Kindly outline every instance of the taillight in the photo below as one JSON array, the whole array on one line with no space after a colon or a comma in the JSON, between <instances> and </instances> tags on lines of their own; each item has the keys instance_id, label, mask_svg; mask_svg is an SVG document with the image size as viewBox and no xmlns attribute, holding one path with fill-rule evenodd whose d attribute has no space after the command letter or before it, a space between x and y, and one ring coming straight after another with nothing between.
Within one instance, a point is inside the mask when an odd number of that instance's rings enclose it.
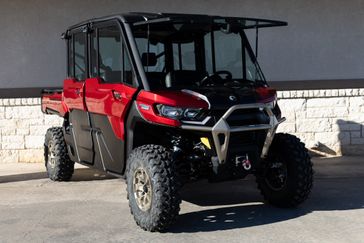
<instances>
[{"instance_id":1,"label":"taillight","mask_svg":"<svg viewBox=\"0 0 364 243\"><path fill-rule=\"evenodd\" d=\"M258 87L260 88L256 88L257 101L261 103L267 103L272 102L276 100L277 94L276 90L268 87Z\"/></svg>"}]
</instances>

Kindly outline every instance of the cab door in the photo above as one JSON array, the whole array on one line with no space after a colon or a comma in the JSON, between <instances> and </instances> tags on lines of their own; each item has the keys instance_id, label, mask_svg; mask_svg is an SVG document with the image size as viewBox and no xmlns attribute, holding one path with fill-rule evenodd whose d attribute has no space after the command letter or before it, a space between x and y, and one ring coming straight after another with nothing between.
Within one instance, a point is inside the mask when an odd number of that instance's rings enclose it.
<instances>
[{"instance_id":1,"label":"cab door","mask_svg":"<svg viewBox=\"0 0 364 243\"><path fill-rule=\"evenodd\" d=\"M104 170L120 174L124 171L125 131L124 132L126 116L133 97L137 90L133 85L133 74L125 46L123 44L120 25L116 22L111 21L103 24L95 25L91 37L90 54L91 52L91 78L86 80L85 97L86 106L90 115L93 138L95 142L95 163L101 163Z\"/></svg>"},{"instance_id":2,"label":"cab door","mask_svg":"<svg viewBox=\"0 0 364 243\"><path fill-rule=\"evenodd\" d=\"M94 153L93 142L91 134L91 126L90 119L84 99L85 87L86 80L88 75L87 54L88 39L87 36L86 26L72 31L71 30L68 42L68 79L64 80L64 99L70 111L69 115L70 127L74 141L71 150L74 151L74 158L82 163L93 164Z\"/></svg>"}]
</instances>

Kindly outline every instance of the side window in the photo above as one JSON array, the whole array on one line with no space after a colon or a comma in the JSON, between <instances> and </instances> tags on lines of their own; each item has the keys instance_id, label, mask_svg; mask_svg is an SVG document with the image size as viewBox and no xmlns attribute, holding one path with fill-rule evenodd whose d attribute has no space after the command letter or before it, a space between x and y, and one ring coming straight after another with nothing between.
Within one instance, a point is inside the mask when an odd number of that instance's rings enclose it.
<instances>
[{"instance_id":1,"label":"side window","mask_svg":"<svg viewBox=\"0 0 364 243\"><path fill-rule=\"evenodd\" d=\"M133 77L131 65L126 50L125 46L123 44L119 27L116 25L109 25L111 26L101 27L95 30L92 35L91 52L91 72L92 76L96 77L100 77L107 83L118 83L122 82L130 84L134 83L133 82Z\"/></svg>"},{"instance_id":2,"label":"side window","mask_svg":"<svg viewBox=\"0 0 364 243\"><path fill-rule=\"evenodd\" d=\"M71 35L67 42L68 48L68 77L74 77L74 65L73 48L73 36Z\"/></svg>"},{"instance_id":3,"label":"side window","mask_svg":"<svg viewBox=\"0 0 364 243\"><path fill-rule=\"evenodd\" d=\"M74 54L73 58L74 62L73 69L74 67L74 77L78 80L85 80L86 78L86 34L84 33L75 33L73 37L73 42Z\"/></svg>"},{"instance_id":4,"label":"side window","mask_svg":"<svg viewBox=\"0 0 364 243\"><path fill-rule=\"evenodd\" d=\"M98 32L99 54L99 76L104 79L105 82L110 83L116 83L121 81L122 72L121 47L121 40L119 28L115 25L113 26L99 28Z\"/></svg>"}]
</instances>

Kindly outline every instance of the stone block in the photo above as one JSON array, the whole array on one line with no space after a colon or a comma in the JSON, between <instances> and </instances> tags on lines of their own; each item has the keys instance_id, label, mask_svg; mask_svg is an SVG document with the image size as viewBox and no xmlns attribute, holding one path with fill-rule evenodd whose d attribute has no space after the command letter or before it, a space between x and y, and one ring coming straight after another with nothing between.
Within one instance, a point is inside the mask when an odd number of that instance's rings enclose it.
<instances>
[{"instance_id":1,"label":"stone block","mask_svg":"<svg viewBox=\"0 0 364 243\"><path fill-rule=\"evenodd\" d=\"M10 102L9 103L9 99L3 99L3 106L9 106Z\"/></svg>"},{"instance_id":2,"label":"stone block","mask_svg":"<svg viewBox=\"0 0 364 243\"><path fill-rule=\"evenodd\" d=\"M43 125L43 120L44 122L43 116L42 118L28 119L24 119L18 120L16 121L17 127L23 128L25 127L29 127L31 125Z\"/></svg>"},{"instance_id":3,"label":"stone block","mask_svg":"<svg viewBox=\"0 0 364 243\"><path fill-rule=\"evenodd\" d=\"M335 89L336 90L332 90L332 96L335 97L339 95L339 90Z\"/></svg>"},{"instance_id":4,"label":"stone block","mask_svg":"<svg viewBox=\"0 0 364 243\"><path fill-rule=\"evenodd\" d=\"M296 131L295 123L282 122L284 123L280 124L277 131L279 132L290 133L295 133Z\"/></svg>"},{"instance_id":5,"label":"stone block","mask_svg":"<svg viewBox=\"0 0 364 243\"><path fill-rule=\"evenodd\" d=\"M3 127L0 129L1 133L3 136L12 135L16 135L16 133L17 127L13 125L14 126L7 126Z\"/></svg>"},{"instance_id":6,"label":"stone block","mask_svg":"<svg viewBox=\"0 0 364 243\"><path fill-rule=\"evenodd\" d=\"M337 117L348 116L349 112L347 108L345 107L328 107L324 108L320 107L322 108L307 108L307 118L333 118Z\"/></svg>"},{"instance_id":7,"label":"stone block","mask_svg":"<svg viewBox=\"0 0 364 243\"><path fill-rule=\"evenodd\" d=\"M349 124L333 124L333 126L337 126L337 131L361 131L361 124L353 124L347 123Z\"/></svg>"},{"instance_id":8,"label":"stone block","mask_svg":"<svg viewBox=\"0 0 364 243\"><path fill-rule=\"evenodd\" d=\"M0 164L11 163L17 163L19 160L18 150L0 150Z\"/></svg>"},{"instance_id":9,"label":"stone block","mask_svg":"<svg viewBox=\"0 0 364 243\"><path fill-rule=\"evenodd\" d=\"M44 153L42 149L27 149L23 150L20 150L18 151L19 155L19 162L24 162L33 163L44 162Z\"/></svg>"},{"instance_id":10,"label":"stone block","mask_svg":"<svg viewBox=\"0 0 364 243\"><path fill-rule=\"evenodd\" d=\"M303 98L304 96L304 91L300 90L299 91L295 91L296 93L296 97L299 98Z\"/></svg>"},{"instance_id":11,"label":"stone block","mask_svg":"<svg viewBox=\"0 0 364 243\"><path fill-rule=\"evenodd\" d=\"M41 111L39 106L13 106L9 107L6 107L5 112L5 117L8 119L24 119L33 118L31 119L37 118L41 118L43 117L43 113Z\"/></svg>"},{"instance_id":12,"label":"stone block","mask_svg":"<svg viewBox=\"0 0 364 243\"><path fill-rule=\"evenodd\" d=\"M15 120L7 119L0 119L0 129L4 128L2 127L16 126L16 122Z\"/></svg>"},{"instance_id":13,"label":"stone block","mask_svg":"<svg viewBox=\"0 0 364 243\"><path fill-rule=\"evenodd\" d=\"M349 133L351 134L351 138L361 138L361 131L353 131Z\"/></svg>"},{"instance_id":14,"label":"stone block","mask_svg":"<svg viewBox=\"0 0 364 243\"><path fill-rule=\"evenodd\" d=\"M308 108L312 108L319 107L319 108L326 107L345 107L346 105L345 99L343 98L314 98L312 99L308 99L307 102L307 106Z\"/></svg>"},{"instance_id":15,"label":"stone block","mask_svg":"<svg viewBox=\"0 0 364 243\"><path fill-rule=\"evenodd\" d=\"M21 100L21 104L24 105L28 105L28 99L26 98L22 98Z\"/></svg>"},{"instance_id":16,"label":"stone block","mask_svg":"<svg viewBox=\"0 0 364 243\"><path fill-rule=\"evenodd\" d=\"M353 91L352 95L354 96L358 96L359 94L359 89L353 89Z\"/></svg>"},{"instance_id":17,"label":"stone block","mask_svg":"<svg viewBox=\"0 0 364 243\"><path fill-rule=\"evenodd\" d=\"M16 134L19 135L29 135L29 128L17 128L16 130Z\"/></svg>"},{"instance_id":18,"label":"stone block","mask_svg":"<svg viewBox=\"0 0 364 243\"><path fill-rule=\"evenodd\" d=\"M344 89L340 89L338 90L339 92L338 96L343 97L347 96L346 95L346 90Z\"/></svg>"},{"instance_id":19,"label":"stone block","mask_svg":"<svg viewBox=\"0 0 364 243\"><path fill-rule=\"evenodd\" d=\"M49 127L56 126L62 126L63 122L63 118L55 115L45 115L44 118L44 124Z\"/></svg>"},{"instance_id":20,"label":"stone block","mask_svg":"<svg viewBox=\"0 0 364 243\"><path fill-rule=\"evenodd\" d=\"M4 119L5 117L5 107L1 106L0 107L0 119Z\"/></svg>"},{"instance_id":21,"label":"stone block","mask_svg":"<svg viewBox=\"0 0 364 243\"><path fill-rule=\"evenodd\" d=\"M364 97L360 97L361 96L357 97L349 97L349 106L352 107L359 107L364 106Z\"/></svg>"},{"instance_id":22,"label":"stone block","mask_svg":"<svg viewBox=\"0 0 364 243\"><path fill-rule=\"evenodd\" d=\"M44 136L45 135L47 130L49 127L50 126L42 125L35 125L37 126L31 125L29 131L30 131L29 134L32 135L40 135Z\"/></svg>"},{"instance_id":23,"label":"stone block","mask_svg":"<svg viewBox=\"0 0 364 243\"><path fill-rule=\"evenodd\" d=\"M345 89L345 95L348 96L353 96L353 89Z\"/></svg>"},{"instance_id":24,"label":"stone block","mask_svg":"<svg viewBox=\"0 0 364 243\"><path fill-rule=\"evenodd\" d=\"M284 110L288 111L297 110L303 110L305 107L306 103L306 99L281 99L283 100L279 100L278 103L281 109Z\"/></svg>"},{"instance_id":25,"label":"stone block","mask_svg":"<svg viewBox=\"0 0 364 243\"><path fill-rule=\"evenodd\" d=\"M282 117L285 117L286 118L286 122L291 123L295 123L296 117L295 112L290 112L282 111Z\"/></svg>"},{"instance_id":26,"label":"stone block","mask_svg":"<svg viewBox=\"0 0 364 243\"><path fill-rule=\"evenodd\" d=\"M13 135L9 136L2 136L1 143L1 148L6 150L17 149L24 149L25 145L24 141L24 137L22 136L16 135Z\"/></svg>"},{"instance_id":27,"label":"stone block","mask_svg":"<svg viewBox=\"0 0 364 243\"><path fill-rule=\"evenodd\" d=\"M44 136L36 136L30 135L25 137L25 148L28 149L32 149L43 148L44 144Z\"/></svg>"},{"instance_id":28,"label":"stone block","mask_svg":"<svg viewBox=\"0 0 364 243\"><path fill-rule=\"evenodd\" d=\"M320 90L313 90L313 96L316 97L321 97L321 93Z\"/></svg>"},{"instance_id":29,"label":"stone block","mask_svg":"<svg viewBox=\"0 0 364 243\"><path fill-rule=\"evenodd\" d=\"M308 112L304 111L295 111L295 118L297 122L301 122L302 120L307 118L307 114L306 113Z\"/></svg>"},{"instance_id":30,"label":"stone block","mask_svg":"<svg viewBox=\"0 0 364 243\"><path fill-rule=\"evenodd\" d=\"M349 122L358 123L364 123L364 113L351 113L347 118Z\"/></svg>"},{"instance_id":31,"label":"stone block","mask_svg":"<svg viewBox=\"0 0 364 243\"><path fill-rule=\"evenodd\" d=\"M364 138L352 138L351 140L351 144L354 145L364 145Z\"/></svg>"},{"instance_id":32,"label":"stone block","mask_svg":"<svg viewBox=\"0 0 364 243\"><path fill-rule=\"evenodd\" d=\"M20 106L21 104L21 99L20 98L16 98L15 101L14 105L16 106Z\"/></svg>"},{"instance_id":33,"label":"stone block","mask_svg":"<svg viewBox=\"0 0 364 243\"><path fill-rule=\"evenodd\" d=\"M323 118L321 119L305 119L297 122L296 126L297 130L296 131L301 133L312 132L328 132L332 131L332 126L330 120L327 118Z\"/></svg>"}]
</instances>

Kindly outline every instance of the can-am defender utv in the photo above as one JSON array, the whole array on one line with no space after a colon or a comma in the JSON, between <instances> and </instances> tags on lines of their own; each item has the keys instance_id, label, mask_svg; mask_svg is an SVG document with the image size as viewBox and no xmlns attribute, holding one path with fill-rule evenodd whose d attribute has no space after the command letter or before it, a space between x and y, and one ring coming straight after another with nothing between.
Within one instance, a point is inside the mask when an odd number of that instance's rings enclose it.
<instances>
[{"instance_id":1,"label":"can-am defender utv","mask_svg":"<svg viewBox=\"0 0 364 243\"><path fill-rule=\"evenodd\" d=\"M63 90L43 90L42 111L48 114L57 114L65 119L63 126L48 129L45 139L45 161L48 175L54 181L66 181L72 177L75 162L99 169L126 179L129 204L137 224L146 231L163 231L174 222L180 210L179 188L190 180L207 178L211 182L244 178L247 174L254 174L265 200L279 207L293 207L303 202L311 192L313 177L312 163L304 145L297 137L287 134L275 134L278 125L284 121L277 103L276 91L268 86L256 59L257 48L252 50L246 34L247 28L258 34L258 28L287 25L285 22L258 19L197 15L173 14L130 13L85 21L69 28L63 35L68 47L68 78L64 80Z\"/></svg>"}]
</instances>

